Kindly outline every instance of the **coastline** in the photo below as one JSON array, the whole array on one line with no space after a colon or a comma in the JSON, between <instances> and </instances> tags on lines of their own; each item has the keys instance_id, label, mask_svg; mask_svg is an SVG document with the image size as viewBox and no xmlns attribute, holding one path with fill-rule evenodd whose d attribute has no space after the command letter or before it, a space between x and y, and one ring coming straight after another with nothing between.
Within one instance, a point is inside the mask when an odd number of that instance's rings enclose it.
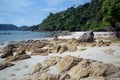
<instances>
[{"instance_id":1,"label":"coastline","mask_svg":"<svg viewBox=\"0 0 120 80\"><path fill-rule=\"evenodd\" d=\"M111 32L93 32L95 33L95 37L96 41L100 38L104 40L111 41L111 45L109 46L101 46L103 47L95 46L88 46L91 44L88 44L88 45L84 47L85 46L77 46L77 48L78 50L71 52L67 51L62 53L51 53L47 55L31 55L31 58L23 60L13 62L11 62L15 64L15 66L10 67L0 71L0 74L2 74L0 78L2 80L2 79L11 80L21 80L19 79L26 77L24 78L28 78L33 74L31 74L35 64L39 63L44 64L44 60L48 59L52 57L64 57L68 55L74 56L78 58L82 58L87 59L98 61L106 63L109 63L114 65L118 67L120 67L120 53L119 55L120 49L120 41L116 42L112 42L112 40L107 40L115 37ZM68 39L77 38L77 39L85 32L72 32L72 35L60 36L59 35L58 39ZM55 67L50 67L48 71L49 75L51 73L59 73L57 72ZM53 36L52 38L49 38L41 40L39 41L45 41L43 40L51 41L53 40ZM6 75L10 75L12 74L16 74L13 76L8 76L6 79L5 77ZM31 54L31 52L27 52L27 54ZM13 73L8 73L12 71L13 71ZM32 41L37 41L35 40L34 40ZM3 58L2 62L4 60ZM46 48L45 46L44 48Z\"/></svg>"}]
</instances>

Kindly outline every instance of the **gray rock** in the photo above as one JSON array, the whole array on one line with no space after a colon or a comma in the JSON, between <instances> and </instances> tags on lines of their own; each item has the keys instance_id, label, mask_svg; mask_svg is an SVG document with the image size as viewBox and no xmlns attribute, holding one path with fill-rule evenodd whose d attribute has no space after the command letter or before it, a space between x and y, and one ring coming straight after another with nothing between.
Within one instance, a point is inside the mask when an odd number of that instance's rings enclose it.
<instances>
[{"instance_id":1,"label":"gray rock","mask_svg":"<svg viewBox=\"0 0 120 80\"><path fill-rule=\"evenodd\" d=\"M84 42L93 42L94 40L94 34L92 30L91 30L86 33L84 33L80 39Z\"/></svg>"}]
</instances>

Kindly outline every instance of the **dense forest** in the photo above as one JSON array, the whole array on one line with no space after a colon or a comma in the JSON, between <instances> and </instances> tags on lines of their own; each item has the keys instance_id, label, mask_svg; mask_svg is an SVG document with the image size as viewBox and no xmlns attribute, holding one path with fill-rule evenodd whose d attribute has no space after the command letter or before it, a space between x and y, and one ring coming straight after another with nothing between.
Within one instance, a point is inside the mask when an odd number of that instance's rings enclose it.
<instances>
[{"instance_id":1,"label":"dense forest","mask_svg":"<svg viewBox=\"0 0 120 80\"><path fill-rule=\"evenodd\" d=\"M37 25L32 26L29 28L27 29L29 30L48 31L66 30L73 31L77 31L92 30L96 31L109 30L115 30L120 31L120 1L118 0L90 0L92 1L84 4L85 5L80 5L76 7L74 6L71 7L64 11L59 12L54 14L50 12L49 16L45 19L44 19L42 23Z\"/></svg>"}]
</instances>

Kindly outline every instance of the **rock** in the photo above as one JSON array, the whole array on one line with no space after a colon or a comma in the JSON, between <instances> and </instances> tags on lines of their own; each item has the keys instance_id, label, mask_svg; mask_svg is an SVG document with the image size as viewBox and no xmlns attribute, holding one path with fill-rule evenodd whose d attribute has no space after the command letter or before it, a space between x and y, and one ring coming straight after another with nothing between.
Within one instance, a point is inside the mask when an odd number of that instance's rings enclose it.
<instances>
[{"instance_id":1,"label":"rock","mask_svg":"<svg viewBox=\"0 0 120 80\"><path fill-rule=\"evenodd\" d=\"M81 41L86 42L93 42L94 40L94 34L92 30L91 30L86 33L84 33L80 39Z\"/></svg>"},{"instance_id":2,"label":"rock","mask_svg":"<svg viewBox=\"0 0 120 80\"><path fill-rule=\"evenodd\" d=\"M91 77L80 79L81 80L107 80L103 77L97 76L93 76Z\"/></svg>"},{"instance_id":3,"label":"rock","mask_svg":"<svg viewBox=\"0 0 120 80\"><path fill-rule=\"evenodd\" d=\"M31 58L31 56L27 54L22 54L24 55L19 55L11 56L6 58L6 61L10 61L8 62L12 61L16 61L26 59Z\"/></svg>"},{"instance_id":4,"label":"rock","mask_svg":"<svg viewBox=\"0 0 120 80\"><path fill-rule=\"evenodd\" d=\"M47 49L43 49L39 48L37 49L36 49L32 51L32 55L48 55Z\"/></svg>"},{"instance_id":5,"label":"rock","mask_svg":"<svg viewBox=\"0 0 120 80\"><path fill-rule=\"evenodd\" d=\"M32 74L33 73L40 72L41 68L42 68L42 64L40 63L38 63L34 66Z\"/></svg>"},{"instance_id":6,"label":"rock","mask_svg":"<svg viewBox=\"0 0 120 80\"><path fill-rule=\"evenodd\" d=\"M71 77L67 74L63 74L61 75L59 80L65 80Z\"/></svg>"},{"instance_id":7,"label":"rock","mask_svg":"<svg viewBox=\"0 0 120 80\"><path fill-rule=\"evenodd\" d=\"M0 63L0 70L2 70L6 68L14 65L14 64L6 62L2 62L4 63Z\"/></svg>"},{"instance_id":8,"label":"rock","mask_svg":"<svg viewBox=\"0 0 120 80\"><path fill-rule=\"evenodd\" d=\"M115 73L107 77L106 76L106 80L120 80L120 72L116 72L118 73Z\"/></svg>"},{"instance_id":9,"label":"rock","mask_svg":"<svg viewBox=\"0 0 120 80\"><path fill-rule=\"evenodd\" d=\"M54 40L58 40L58 36L54 36Z\"/></svg>"},{"instance_id":10,"label":"rock","mask_svg":"<svg viewBox=\"0 0 120 80\"><path fill-rule=\"evenodd\" d=\"M89 70L90 66L89 68L90 62L87 60L82 60L82 61L77 64L77 65L70 69L72 70L68 71L68 74L73 78L77 80L81 79L79 78L88 77L89 75Z\"/></svg>"},{"instance_id":11,"label":"rock","mask_svg":"<svg viewBox=\"0 0 120 80\"><path fill-rule=\"evenodd\" d=\"M118 68L111 64L107 64L100 62L93 61L91 60L84 59L81 61L75 66L68 71L68 75L69 74L71 78L76 79L78 79L79 80L79 79L93 76L103 76L104 77L112 74L118 72Z\"/></svg>"},{"instance_id":12,"label":"rock","mask_svg":"<svg viewBox=\"0 0 120 80\"><path fill-rule=\"evenodd\" d=\"M43 63L44 67L50 67L56 64L57 62L56 57L51 57L50 59L46 59Z\"/></svg>"},{"instance_id":13,"label":"rock","mask_svg":"<svg viewBox=\"0 0 120 80\"><path fill-rule=\"evenodd\" d=\"M46 41L34 41L34 43L32 43L32 49L41 48L42 48L47 45L48 45L48 42Z\"/></svg>"},{"instance_id":14,"label":"rock","mask_svg":"<svg viewBox=\"0 0 120 80\"><path fill-rule=\"evenodd\" d=\"M59 75L55 75L43 73L39 78L41 80L59 80Z\"/></svg>"},{"instance_id":15,"label":"rock","mask_svg":"<svg viewBox=\"0 0 120 80\"><path fill-rule=\"evenodd\" d=\"M16 43L12 43L14 44L7 44L9 45L5 46L4 51L9 50L13 50L18 47L18 44Z\"/></svg>"},{"instance_id":16,"label":"rock","mask_svg":"<svg viewBox=\"0 0 120 80\"><path fill-rule=\"evenodd\" d=\"M61 46L59 45L55 46L54 47L53 53L54 51L54 53L58 53L61 48Z\"/></svg>"},{"instance_id":17,"label":"rock","mask_svg":"<svg viewBox=\"0 0 120 80\"><path fill-rule=\"evenodd\" d=\"M69 52L73 52L77 50L77 46L68 46L68 50Z\"/></svg>"},{"instance_id":18,"label":"rock","mask_svg":"<svg viewBox=\"0 0 120 80\"><path fill-rule=\"evenodd\" d=\"M63 72L67 71L77 64L77 63L81 60L77 58L72 56L67 56L63 58L57 63L57 65L56 66L59 71L59 72Z\"/></svg>"},{"instance_id":19,"label":"rock","mask_svg":"<svg viewBox=\"0 0 120 80\"><path fill-rule=\"evenodd\" d=\"M108 41L98 40L96 44L96 45L100 47L103 46L109 46L111 43L111 41Z\"/></svg>"},{"instance_id":20,"label":"rock","mask_svg":"<svg viewBox=\"0 0 120 80\"><path fill-rule=\"evenodd\" d=\"M68 47L65 45L61 45L61 47L58 53L62 53L68 51Z\"/></svg>"},{"instance_id":21,"label":"rock","mask_svg":"<svg viewBox=\"0 0 120 80\"><path fill-rule=\"evenodd\" d=\"M21 55L26 54L26 51L24 50L19 51L16 55Z\"/></svg>"},{"instance_id":22,"label":"rock","mask_svg":"<svg viewBox=\"0 0 120 80\"><path fill-rule=\"evenodd\" d=\"M10 57L8 56L13 56L13 50L8 50L4 52L3 53L0 57L3 58Z\"/></svg>"}]
</instances>

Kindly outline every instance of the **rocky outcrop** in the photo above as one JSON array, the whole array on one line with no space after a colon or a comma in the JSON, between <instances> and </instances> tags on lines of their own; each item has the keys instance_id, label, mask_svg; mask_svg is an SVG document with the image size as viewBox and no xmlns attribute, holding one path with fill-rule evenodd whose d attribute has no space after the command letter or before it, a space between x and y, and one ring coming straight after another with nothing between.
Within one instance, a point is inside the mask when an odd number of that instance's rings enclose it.
<instances>
[{"instance_id":1,"label":"rocky outcrop","mask_svg":"<svg viewBox=\"0 0 120 80\"><path fill-rule=\"evenodd\" d=\"M0 63L0 70L2 70L6 68L14 65L14 64L6 62L2 62L4 63Z\"/></svg>"},{"instance_id":2,"label":"rocky outcrop","mask_svg":"<svg viewBox=\"0 0 120 80\"><path fill-rule=\"evenodd\" d=\"M43 64L36 64L33 70L35 72L31 75L31 79L34 80L40 80L38 79L43 80L100 80L119 79L120 77L120 73L118 72L120 72L119 68L114 66L115 65L110 64L106 64L101 62L96 61L87 59L79 58L71 56L64 56L66 57L61 58L63 57L52 57L48 59L45 60ZM55 72L49 73L49 69L51 69L51 67L56 68L58 72L57 73Z\"/></svg>"},{"instance_id":3,"label":"rocky outcrop","mask_svg":"<svg viewBox=\"0 0 120 80\"><path fill-rule=\"evenodd\" d=\"M79 79L88 77L93 76L103 76L104 77L112 74L117 72L118 70L118 68L110 64L105 64L103 63L90 60L83 60L81 61L75 66L71 68L68 72L68 73L71 77L75 79Z\"/></svg>"}]
</instances>

